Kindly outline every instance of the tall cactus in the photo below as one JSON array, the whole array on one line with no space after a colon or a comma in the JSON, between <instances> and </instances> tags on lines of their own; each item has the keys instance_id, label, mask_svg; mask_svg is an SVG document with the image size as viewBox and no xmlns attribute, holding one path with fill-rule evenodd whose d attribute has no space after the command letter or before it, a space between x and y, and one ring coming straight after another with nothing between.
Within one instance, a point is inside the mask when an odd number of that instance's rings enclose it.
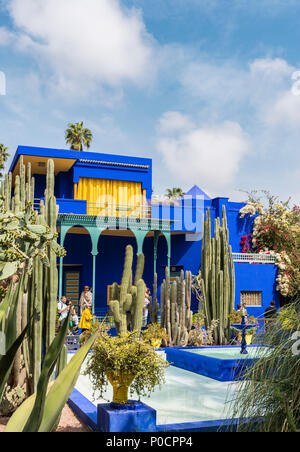
<instances>
[{"instance_id":1,"label":"tall cactus","mask_svg":"<svg viewBox=\"0 0 300 452\"><path fill-rule=\"evenodd\" d=\"M226 209L223 205L222 214L222 224L220 224L220 217L216 218L214 223L215 229L213 239L211 233L211 220L210 211L208 208L206 222L203 218L203 234L201 264L201 288L204 300L204 307L207 327L209 327L213 319L219 321L214 333L215 342L221 345L229 343L231 333L230 328L229 315L232 311L234 307L235 293L235 274L232 253L232 249L229 243L229 233L227 224Z\"/></svg>"},{"instance_id":2,"label":"tall cactus","mask_svg":"<svg viewBox=\"0 0 300 452\"><path fill-rule=\"evenodd\" d=\"M28 394L35 392L41 372L43 356L47 351L55 335L55 326L57 306L57 297L58 279L56 261L57 255L64 255L64 250L57 244L57 231L56 226L58 211L54 194L54 164L52 160L47 161L47 183L45 193L45 202L41 201L39 213L34 210L34 178L31 174L31 164L27 165L27 172L21 155L20 162L20 174L15 176L15 184L13 197L11 193L12 189L12 174L7 175L1 184L0 193L4 200L3 205L7 215L12 215L19 220L19 228L23 226L32 235L31 242L25 239L21 252L27 257L23 271L25 275L22 302L22 307L19 311L16 323L19 330L30 320L30 329L23 343L22 350L27 374ZM16 362L15 369L19 366ZM18 355L16 360L20 361Z\"/></svg>"},{"instance_id":3,"label":"tall cactus","mask_svg":"<svg viewBox=\"0 0 300 452\"><path fill-rule=\"evenodd\" d=\"M166 267L164 280L161 287L161 327L165 329L168 335L167 346L186 346L188 343L188 338L192 325L191 296L192 277L191 272L187 271L184 280L184 272L182 269L180 276L175 279L171 284L170 280L169 269L170 268Z\"/></svg>"},{"instance_id":4,"label":"tall cactus","mask_svg":"<svg viewBox=\"0 0 300 452\"><path fill-rule=\"evenodd\" d=\"M134 285L132 284L133 276L132 272L133 256L133 249L131 245L126 246L124 266L120 290L119 292L117 283L114 283L112 292L113 298L109 303L110 307L118 334L122 335L126 334L128 330L136 331L141 329L142 325L143 311L145 296L145 284L142 278L144 267L144 255L140 254L138 257L136 271L134 281Z\"/></svg>"},{"instance_id":5,"label":"tall cactus","mask_svg":"<svg viewBox=\"0 0 300 452\"><path fill-rule=\"evenodd\" d=\"M159 305L157 297L157 273L154 274L153 289L153 293L152 302L149 307L150 316L151 322L152 324L157 323L158 323L159 307Z\"/></svg>"}]
</instances>

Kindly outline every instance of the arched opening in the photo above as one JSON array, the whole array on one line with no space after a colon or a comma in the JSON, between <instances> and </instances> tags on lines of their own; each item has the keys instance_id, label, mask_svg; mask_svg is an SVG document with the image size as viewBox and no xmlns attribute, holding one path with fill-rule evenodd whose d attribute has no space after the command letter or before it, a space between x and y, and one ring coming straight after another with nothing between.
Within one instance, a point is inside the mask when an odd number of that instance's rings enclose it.
<instances>
[{"instance_id":1,"label":"arched opening","mask_svg":"<svg viewBox=\"0 0 300 452\"><path fill-rule=\"evenodd\" d=\"M92 241L89 231L83 226L79 225L75 225L68 228L64 227L61 231L62 236L61 241L66 251L66 256L60 260L59 267L59 297L64 295L72 299L73 304L79 305L80 296L86 284L90 287L93 287L92 274L92 267L93 265L91 252L92 248Z\"/></svg>"},{"instance_id":2,"label":"arched opening","mask_svg":"<svg viewBox=\"0 0 300 452\"><path fill-rule=\"evenodd\" d=\"M120 285L124 263L125 249L128 244L132 245L134 252L133 270L134 268L135 270L137 249L137 245L134 233L130 230L105 229L101 232L98 243L98 253L96 267L96 280L95 303L95 311L98 316L104 316L108 311L108 298L110 286L116 281Z\"/></svg>"}]
</instances>

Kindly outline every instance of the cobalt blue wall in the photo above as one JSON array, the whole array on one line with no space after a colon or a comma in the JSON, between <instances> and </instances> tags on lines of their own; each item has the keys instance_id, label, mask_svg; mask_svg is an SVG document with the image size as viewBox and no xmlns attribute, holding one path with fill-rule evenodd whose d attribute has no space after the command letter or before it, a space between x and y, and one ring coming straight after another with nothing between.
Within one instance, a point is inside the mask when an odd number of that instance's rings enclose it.
<instances>
[{"instance_id":1,"label":"cobalt blue wall","mask_svg":"<svg viewBox=\"0 0 300 452\"><path fill-rule=\"evenodd\" d=\"M135 237L102 236L100 238L98 247L99 253L96 259L96 308L97 312L107 311L107 285L121 281L123 266L123 258L127 244L131 244L134 249L134 269L136 264L136 253L137 249ZM248 313L256 317L262 315L265 309L269 305L271 300L275 300L279 308L279 298L275 281L277 273L277 266L270 264L235 263L236 281L236 305L240 303L240 291L262 291L262 307L248 307ZM85 284L92 286L92 271L91 240L88 234L67 234L64 245L67 251L67 255L64 260L64 264L82 264L81 271L80 292ZM185 271L190 270L195 275L200 268L201 242L185 242L185 235L172 235L172 254L171 265L183 265ZM146 237L143 249L145 256L145 264L144 279L152 293L153 277L153 237ZM157 270L158 274L158 295L160 295L160 287L164 277L164 270L167 263L167 245L165 239L162 235L159 239L158 248ZM197 301L193 296L192 305L193 312L197 311Z\"/></svg>"},{"instance_id":2,"label":"cobalt blue wall","mask_svg":"<svg viewBox=\"0 0 300 452\"><path fill-rule=\"evenodd\" d=\"M262 291L262 307L251 307L247 308L247 313L256 317L261 316L272 300L276 301L276 307L279 308L279 293L276 289L276 279L278 270L276 266L272 264L263 264L235 263L236 283L236 304L240 304L240 291Z\"/></svg>"},{"instance_id":3,"label":"cobalt blue wall","mask_svg":"<svg viewBox=\"0 0 300 452\"><path fill-rule=\"evenodd\" d=\"M70 159L76 161L72 168L68 172L59 174L56 178L56 197L73 199L73 184L78 183L80 177L84 177L141 182L143 187L146 191L147 199L150 199L152 194L152 160L140 157L134 157L91 152L82 152L63 149L54 149L23 146L19 146L15 154L9 171L13 171L21 155L45 157L51 159ZM43 196L45 188L45 179L37 177L36 182L36 197L38 198Z\"/></svg>"},{"instance_id":4,"label":"cobalt blue wall","mask_svg":"<svg viewBox=\"0 0 300 452\"><path fill-rule=\"evenodd\" d=\"M41 157L71 159L77 161L68 172L62 172L56 176L55 187L55 192L60 209L60 213L71 213L86 214L86 202L73 200L73 183L79 181L79 177L93 177L97 178L136 181L141 182L143 187L147 192L147 199L151 199L152 189L152 161L144 158L65 150L27 147L20 146L15 154L10 170L12 172L21 154ZM183 220L172 225L172 231L187 231L185 215L193 221L210 207L213 233L214 235L214 219L222 214L222 205L226 206L230 242L233 252L241 252L240 245L241 236L252 232L254 217L247 216L241 220L239 212L244 203L230 202L228 198L222 197L211 199L201 190L195 186L188 192L188 196L175 207L167 208L157 205L152 207L152 217L156 219ZM120 282L122 273L124 249L127 244L132 244L136 253L136 241L134 237L101 236L99 243L99 254L96 261L96 304L98 308L106 309L106 286L115 281ZM250 313L257 316L261 314L273 298L279 306L279 296L275 289L276 267L269 264L235 264L236 270L236 303L240 302L240 290L261 290L263 294L263 306L259 308L249 308ZM68 253L64 264L81 264L81 290L85 284L92 285L92 271L91 240L89 235L79 235L67 234L65 245ZM182 265L185 270L189 270L196 275L201 265L201 240L190 242L184 234L172 234L171 265ZM153 274L153 238L147 237L144 243L144 250L146 261L144 277L146 284L152 290ZM164 269L167 264L167 245L164 237L159 237L157 267L159 288L164 276ZM35 175L36 180L35 189L35 198L43 198L46 182L44 175ZM202 221L192 230L201 234ZM193 297L192 310L198 309L196 301ZM203 202L196 205L199 195L203 195ZM126 166L115 165L114 163L125 164ZM187 202L187 210L183 209ZM131 165L144 166L139 168ZM94 163L82 160L92 160Z\"/></svg>"},{"instance_id":5,"label":"cobalt blue wall","mask_svg":"<svg viewBox=\"0 0 300 452\"><path fill-rule=\"evenodd\" d=\"M106 236L101 235L98 246L99 253L96 259L96 290L95 297L96 311L102 311L107 309L107 286L115 282L120 283L122 275L125 250L126 245L131 244L134 250L134 260L133 267L135 270L137 246L135 237L128 237ZM81 265L80 292L83 290L84 285L88 285L92 286L92 259L91 250L92 246L89 234L67 234L64 245L68 255L64 259L64 264L72 265L76 264ZM152 292L153 282L153 237L146 237L143 249L145 256L146 266L145 264L144 278L145 282ZM164 237L159 237L159 244L157 264L159 286L164 278L164 269L167 264L167 244ZM66 271L70 267L65 267Z\"/></svg>"}]
</instances>

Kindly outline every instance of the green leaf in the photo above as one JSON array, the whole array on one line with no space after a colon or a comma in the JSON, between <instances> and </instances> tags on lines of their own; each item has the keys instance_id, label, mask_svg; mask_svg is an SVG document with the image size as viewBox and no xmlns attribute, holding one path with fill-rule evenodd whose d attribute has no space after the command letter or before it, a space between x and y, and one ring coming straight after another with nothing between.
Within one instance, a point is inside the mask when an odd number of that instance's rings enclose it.
<instances>
[{"instance_id":1,"label":"green leaf","mask_svg":"<svg viewBox=\"0 0 300 452\"><path fill-rule=\"evenodd\" d=\"M46 400L42 422L38 431L41 432L51 432L55 426L60 415L71 393L75 386L80 373L81 367L90 349L93 345L97 337L98 333L97 331L86 343L80 350L78 350L69 363L55 381L48 394Z\"/></svg>"},{"instance_id":2,"label":"green leaf","mask_svg":"<svg viewBox=\"0 0 300 452\"><path fill-rule=\"evenodd\" d=\"M41 225L32 225L28 224L27 227L30 231L39 235L45 234L47 232L47 228L45 226Z\"/></svg>"},{"instance_id":3,"label":"green leaf","mask_svg":"<svg viewBox=\"0 0 300 452\"><path fill-rule=\"evenodd\" d=\"M5 264L0 274L0 280L4 280L9 278L10 277L15 274L19 266L19 262L9 262Z\"/></svg>"},{"instance_id":4,"label":"green leaf","mask_svg":"<svg viewBox=\"0 0 300 452\"><path fill-rule=\"evenodd\" d=\"M86 357L90 349L93 345L97 336L96 332L79 351L75 355L56 380L48 385L48 391L44 407L43 418L38 432L52 432L70 395L76 384L82 364ZM22 404L16 411L10 419L5 429L5 433L14 432L22 432L28 419L32 412L36 399L36 392Z\"/></svg>"},{"instance_id":5,"label":"green leaf","mask_svg":"<svg viewBox=\"0 0 300 452\"><path fill-rule=\"evenodd\" d=\"M20 225L20 222L16 220L14 220L12 221L5 226L6 231L10 231L14 230L19 229Z\"/></svg>"},{"instance_id":6,"label":"green leaf","mask_svg":"<svg viewBox=\"0 0 300 452\"><path fill-rule=\"evenodd\" d=\"M17 433L22 432L29 417L35 403L36 397L36 392L24 401L20 407L14 413L7 424L4 433ZM48 392L53 383L55 382L51 382L48 386Z\"/></svg>"},{"instance_id":7,"label":"green leaf","mask_svg":"<svg viewBox=\"0 0 300 452\"><path fill-rule=\"evenodd\" d=\"M44 408L49 380L53 372L58 358L60 354L63 347L66 334L68 330L69 321L71 313L70 310L68 316L58 334L52 342L45 357L41 374L38 382L37 389L37 395L33 409L24 428L23 432L36 432L40 425L42 420Z\"/></svg>"},{"instance_id":8,"label":"green leaf","mask_svg":"<svg viewBox=\"0 0 300 452\"><path fill-rule=\"evenodd\" d=\"M14 360L16 353L21 345L27 332L29 325L27 325L23 331L9 349L5 355L1 358L0 363L0 405L2 400L5 389L5 386L10 375Z\"/></svg>"}]
</instances>

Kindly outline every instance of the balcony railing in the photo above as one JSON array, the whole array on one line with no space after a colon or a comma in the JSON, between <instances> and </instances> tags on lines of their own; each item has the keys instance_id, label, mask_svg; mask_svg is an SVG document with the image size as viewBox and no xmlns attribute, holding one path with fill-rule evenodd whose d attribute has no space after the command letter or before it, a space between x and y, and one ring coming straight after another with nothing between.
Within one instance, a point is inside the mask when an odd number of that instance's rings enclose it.
<instances>
[{"instance_id":1,"label":"balcony railing","mask_svg":"<svg viewBox=\"0 0 300 452\"><path fill-rule=\"evenodd\" d=\"M59 209L60 218L67 216L72 216L72 222L75 222L77 216L86 217L84 221L97 222L98 227L119 228L138 228L144 230L170 230L184 232L195 233L200 234L202 229L202 218L204 210L204 205L196 205L195 200L180 201L150 201L146 203L126 204L88 202L84 200L79 200L60 198L56 199ZM35 199L34 207L39 213L40 207L40 199Z\"/></svg>"},{"instance_id":2,"label":"balcony railing","mask_svg":"<svg viewBox=\"0 0 300 452\"><path fill-rule=\"evenodd\" d=\"M269 264L275 264L277 261L275 256L271 255L264 254L244 253L232 253L233 255L233 260L234 262L245 263L250 263L250 264L254 263Z\"/></svg>"},{"instance_id":3,"label":"balcony railing","mask_svg":"<svg viewBox=\"0 0 300 452\"><path fill-rule=\"evenodd\" d=\"M134 205L124 204L105 203L101 203L87 202L87 215L99 216L108 217L121 217L134 218L147 219L151 218L152 214L152 209L151 205L147 204Z\"/></svg>"}]
</instances>

